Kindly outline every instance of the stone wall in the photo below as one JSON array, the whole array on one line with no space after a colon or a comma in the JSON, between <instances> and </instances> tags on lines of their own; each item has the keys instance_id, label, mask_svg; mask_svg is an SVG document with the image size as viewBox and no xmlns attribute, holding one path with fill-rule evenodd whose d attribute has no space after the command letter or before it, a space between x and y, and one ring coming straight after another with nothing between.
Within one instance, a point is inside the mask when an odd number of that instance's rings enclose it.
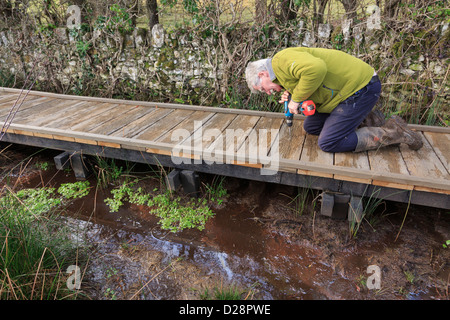
<instances>
[{"instance_id":1,"label":"stone wall","mask_svg":"<svg viewBox=\"0 0 450 320\"><path fill-rule=\"evenodd\" d=\"M383 27L376 6L370 16L361 22L354 24L347 20L333 24L321 24L314 33L311 26L301 20L294 26L289 26L289 32L281 32L269 27L264 33L243 25L227 33L208 33L194 29L188 30L178 29L167 33L159 24L150 31L136 28L131 32L121 32L109 33L104 30L93 30L68 27L52 28L26 33L12 28L0 32L0 80L3 85L21 87L30 74L28 81L37 79L33 89L62 93L206 105L225 105L231 89L235 95L247 96L249 92L243 78L243 71L247 61L268 56L287 46L327 47L342 50L357 56L373 65L387 85L406 82L428 88L431 98L448 96L449 91L448 76L448 62L449 34L448 23L440 22L426 29L411 22L408 33L401 34ZM399 86L388 92L389 98L395 107L405 99L395 95L405 87ZM239 45L243 48L232 51L232 47Z\"/></svg>"},{"instance_id":2,"label":"stone wall","mask_svg":"<svg viewBox=\"0 0 450 320\"><path fill-rule=\"evenodd\" d=\"M198 42L190 39L185 35L175 33L167 34L160 25L156 25L149 36L146 29L136 29L130 34L116 34L106 36L99 32L88 32L81 35L66 28L57 28L45 34L34 35L25 40L20 32L0 32L1 45L0 50L0 69L4 77L14 76L19 86L30 72L38 81L35 87L51 91L78 94L93 94L103 96L121 96L120 89L128 88L126 96L136 89L147 88L145 94L157 99L174 98L188 96L214 85L215 81L221 77L219 70L214 70L213 66L205 60L205 53ZM83 84L97 85L98 88L83 87Z\"/></svg>"}]
</instances>

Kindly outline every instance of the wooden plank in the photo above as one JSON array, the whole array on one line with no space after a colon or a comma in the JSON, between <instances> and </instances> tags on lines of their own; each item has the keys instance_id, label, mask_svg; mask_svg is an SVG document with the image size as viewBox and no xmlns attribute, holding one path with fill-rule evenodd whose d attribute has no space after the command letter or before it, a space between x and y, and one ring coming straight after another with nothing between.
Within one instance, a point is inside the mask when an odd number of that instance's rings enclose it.
<instances>
[{"instance_id":1,"label":"wooden plank","mask_svg":"<svg viewBox=\"0 0 450 320\"><path fill-rule=\"evenodd\" d=\"M101 125L117 117L120 117L124 112L124 105L116 104L109 108L103 112L99 113L95 116L87 118L75 125L70 126L72 130L83 132L90 132Z\"/></svg>"},{"instance_id":2,"label":"wooden plank","mask_svg":"<svg viewBox=\"0 0 450 320\"><path fill-rule=\"evenodd\" d=\"M446 133L424 132L425 137L442 163L446 169L449 174L450 171L450 133Z\"/></svg>"},{"instance_id":3,"label":"wooden plank","mask_svg":"<svg viewBox=\"0 0 450 320\"><path fill-rule=\"evenodd\" d=\"M233 164L242 165L250 167L260 168L264 165L270 165L271 163L270 152L274 146L278 151L278 146L273 145L278 142L277 138L279 137L280 129L284 119L261 117L242 145L236 152L237 160L233 162Z\"/></svg>"},{"instance_id":4,"label":"wooden plank","mask_svg":"<svg viewBox=\"0 0 450 320\"><path fill-rule=\"evenodd\" d=\"M221 113L227 113L260 116L279 118L284 119L284 113L278 112L280 113L249 110L235 109L211 107L199 106L195 106L180 104L161 103L141 101L132 101L128 100L94 97L80 96L60 94L45 92L31 90L28 95L37 95L41 97L49 97L61 99L76 99L84 101L88 101L94 103L112 103L136 105L137 104L144 106L174 109L183 109L197 111L207 111ZM410 124L409 127L419 131L450 133L450 128L448 127L414 125ZM18 94L23 90L19 89L0 87L0 95L7 94ZM298 119L302 120L306 118L301 115L294 115L294 122Z\"/></svg>"},{"instance_id":5,"label":"wooden plank","mask_svg":"<svg viewBox=\"0 0 450 320\"><path fill-rule=\"evenodd\" d=\"M90 103L83 101L66 100L73 102L69 105L62 104L55 110L50 114L48 114L44 117L40 117L33 120L28 120L28 125L39 126L46 126L50 123L64 118L73 113L83 109ZM62 99L59 101L63 102L66 101Z\"/></svg>"},{"instance_id":6,"label":"wooden plank","mask_svg":"<svg viewBox=\"0 0 450 320\"><path fill-rule=\"evenodd\" d=\"M105 105L110 106L107 104L103 104L101 103L97 104L93 104L89 102L83 101L84 103L74 110L71 110L70 108L63 110L65 111L61 116L54 119L49 119L49 121L45 123L46 127L58 129L58 128L65 129L69 129L71 124L79 123L83 118L87 118L91 116L95 116L97 111L98 112L102 111ZM98 105L101 108L97 108Z\"/></svg>"},{"instance_id":7,"label":"wooden plank","mask_svg":"<svg viewBox=\"0 0 450 320\"><path fill-rule=\"evenodd\" d=\"M27 98L26 100L18 100L20 101L13 100L0 103L0 116L9 114L11 112L15 112L16 110L20 110L24 105L25 104L25 107L29 102L38 100L35 96L31 98ZM25 103L26 101L27 103L26 105Z\"/></svg>"},{"instance_id":8,"label":"wooden plank","mask_svg":"<svg viewBox=\"0 0 450 320\"><path fill-rule=\"evenodd\" d=\"M122 113L118 115L112 114L109 120L87 131L94 133L107 135L111 133L119 130L130 123L152 111L152 110L146 107L134 106L120 105L124 108L120 112Z\"/></svg>"},{"instance_id":9,"label":"wooden plank","mask_svg":"<svg viewBox=\"0 0 450 320\"><path fill-rule=\"evenodd\" d=\"M172 109L149 108L150 113L145 114L144 116L131 122L123 127L115 131L110 133L110 135L121 137L130 138L135 136L169 114L175 110Z\"/></svg>"},{"instance_id":10,"label":"wooden plank","mask_svg":"<svg viewBox=\"0 0 450 320\"><path fill-rule=\"evenodd\" d=\"M305 140L300 160L304 162L309 162L319 164L325 166L334 166L334 157L333 153L324 152L319 148L318 143L318 136L316 135L307 134ZM298 174L314 176L332 178L334 174L330 173L318 172L306 170L297 170Z\"/></svg>"},{"instance_id":11,"label":"wooden plank","mask_svg":"<svg viewBox=\"0 0 450 320\"><path fill-rule=\"evenodd\" d=\"M176 110L171 112L169 116L165 117L158 121L154 123L145 130L140 133L136 136L134 138L142 140L155 141L160 137L173 128L179 123L181 122L191 115L195 111L187 110Z\"/></svg>"},{"instance_id":12,"label":"wooden plank","mask_svg":"<svg viewBox=\"0 0 450 320\"><path fill-rule=\"evenodd\" d=\"M443 190L432 188L418 186L414 186L414 190L421 191L429 192L433 193L437 193L450 195L450 190Z\"/></svg>"},{"instance_id":13,"label":"wooden plank","mask_svg":"<svg viewBox=\"0 0 450 320\"><path fill-rule=\"evenodd\" d=\"M404 184L410 184L422 187L433 188L440 190L450 190L450 184L449 180L439 180L428 178L422 178L418 179L417 177L409 175L408 176L394 173L377 173L369 170L350 168L352 167L341 167L337 166L325 167L312 163L306 163L299 161L280 159L280 166L290 168L299 168L305 170L332 173L346 177L372 180L376 180Z\"/></svg>"},{"instance_id":14,"label":"wooden plank","mask_svg":"<svg viewBox=\"0 0 450 320\"><path fill-rule=\"evenodd\" d=\"M370 166L371 171L379 173L395 173L405 175L409 175L409 172L403 159L398 146L389 146L374 150L368 151L368 155ZM396 183L397 182L387 182L383 181L373 180L372 184L379 186L390 187L399 189L412 190L414 186L413 185Z\"/></svg>"},{"instance_id":15,"label":"wooden plank","mask_svg":"<svg viewBox=\"0 0 450 320\"><path fill-rule=\"evenodd\" d=\"M215 142L219 137L223 144L223 132L233 121L237 116L233 114L223 114L217 113L202 127L203 132L202 136L195 136L191 138L192 140L193 146L200 146L203 150L208 149L212 149Z\"/></svg>"},{"instance_id":16,"label":"wooden plank","mask_svg":"<svg viewBox=\"0 0 450 320\"><path fill-rule=\"evenodd\" d=\"M266 139L264 142L264 136L261 137L260 131L258 137L258 141L263 143L265 148L267 147L268 150L266 155L268 155L274 144L279 138L282 124L283 126L284 119L273 118L269 118L263 117L257 124L255 128L259 131L263 129L267 129Z\"/></svg>"},{"instance_id":17,"label":"wooden plank","mask_svg":"<svg viewBox=\"0 0 450 320\"><path fill-rule=\"evenodd\" d=\"M132 145L136 148L142 149L143 148L153 148L161 150L165 150L172 151L173 145L164 143L133 139L118 137L114 137L90 133L73 131L69 129L62 129L39 127L27 125L20 124L16 124L12 123L9 130L18 130L26 132L35 133L52 134L54 137L57 136L71 137L75 139L75 141L83 142L85 141L89 144L95 144L98 142L106 142L117 143L121 145ZM0 125L2 125L1 121Z\"/></svg>"},{"instance_id":18,"label":"wooden plank","mask_svg":"<svg viewBox=\"0 0 450 320\"><path fill-rule=\"evenodd\" d=\"M158 148L146 148L146 152L151 153L165 155L171 156L172 155L172 151L164 150L162 150Z\"/></svg>"},{"instance_id":19,"label":"wooden plank","mask_svg":"<svg viewBox=\"0 0 450 320\"><path fill-rule=\"evenodd\" d=\"M22 112L18 112L14 120L17 123L22 123L31 125L35 125L39 126L41 122L44 122L50 117L62 109L63 109L68 105L77 103L77 101L71 100L60 99L58 100L53 100L47 103L32 107L27 109Z\"/></svg>"},{"instance_id":20,"label":"wooden plank","mask_svg":"<svg viewBox=\"0 0 450 320\"><path fill-rule=\"evenodd\" d=\"M303 128L303 121L296 121L293 125L290 131L288 126L284 122L281 128L279 136L279 158L282 159L295 160L299 160L301 155L304 143L306 137L306 133ZM291 172L297 173L297 168L286 168L280 167L280 171ZM271 156L274 156L272 150L271 152Z\"/></svg>"},{"instance_id":21,"label":"wooden plank","mask_svg":"<svg viewBox=\"0 0 450 320\"><path fill-rule=\"evenodd\" d=\"M242 145L260 118L246 115L239 115L232 120L231 122L220 135L215 137L215 139L207 148L206 157L209 158L214 154L214 161L218 163L234 163L237 159L236 152Z\"/></svg>"},{"instance_id":22,"label":"wooden plank","mask_svg":"<svg viewBox=\"0 0 450 320\"><path fill-rule=\"evenodd\" d=\"M21 115L21 119L24 118L33 118L41 117L45 118L50 115L60 110L60 109L70 105L75 104L79 101L76 100L57 99L50 101L45 105L41 104L38 106L34 106L30 108L28 108L26 112Z\"/></svg>"},{"instance_id":23,"label":"wooden plank","mask_svg":"<svg viewBox=\"0 0 450 320\"><path fill-rule=\"evenodd\" d=\"M203 135L203 125L214 116L214 113L202 111L195 111L194 113L157 139L155 141L175 145L170 155L178 158L201 159L201 151L196 152L192 146L192 138Z\"/></svg>"},{"instance_id":24,"label":"wooden plank","mask_svg":"<svg viewBox=\"0 0 450 320\"><path fill-rule=\"evenodd\" d=\"M58 140L66 141L75 142L75 138L57 134L53 134L53 139Z\"/></svg>"},{"instance_id":25,"label":"wooden plank","mask_svg":"<svg viewBox=\"0 0 450 320\"><path fill-rule=\"evenodd\" d=\"M13 107L13 103L12 103L8 106L6 108L2 108L0 111L0 121L4 121L5 118L12 112L10 111L16 112L15 116L19 115L19 113L22 113L28 109L39 105L42 104L46 104L54 100L55 99L44 98L46 97L41 97L41 98L29 100L28 99L21 104L20 103ZM19 107L20 104L20 109Z\"/></svg>"},{"instance_id":26,"label":"wooden plank","mask_svg":"<svg viewBox=\"0 0 450 320\"><path fill-rule=\"evenodd\" d=\"M37 117L42 113L46 111L46 109L53 107L57 102L62 100L54 99L52 99L52 100L41 102L37 100L28 101L24 102L24 104L20 106L20 108L17 112L14 117L14 122L19 122L26 121L27 118L33 117Z\"/></svg>"},{"instance_id":27,"label":"wooden plank","mask_svg":"<svg viewBox=\"0 0 450 320\"><path fill-rule=\"evenodd\" d=\"M432 147L423 134L421 136L423 143L423 147L416 151L412 150L406 145L401 144L400 150L409 172L411 176L417 177L420 181L420 178L426 178L439 180L450 181L450 176L447 170L442 163Z\"/></svg>"},{"instance_id":28,"label":"wooden plank","mask_svg":"<svg viewBox=\"0 0 450 320\"><path fill-rule=\"evenodd\" d=\"M33 136L38 137L50 139L53 139L53 135L51 134L39 133L35 132L34 134L33 132Z\"/></svg>"},{"instance_id":29,"label":"wooden plank","mask_svg":"<svg viewBox=\"0 0 450 320\"><path fill-rule=\"evenodd\" d=\"M370 167L367 152L356 152L358 153L350 152L343 152L339 153L334 153L334 165L338 167L345 167L370 171ZM335 179L340 180L356 182L366 184L370 184L372 181L372 179L353 177L355 176L350 176L335 174L334 177Z\"/></svg>"},{"instance_id":30,"label":"wooden plank","mask_svg":"<svg viewBox=\"0 0 450 320\"><path fill-rule=\"evenodd\" d=\"M289 130L284 130L288 126L282 126L280 133L280 144L288 146L286 150L281 153L282 147L280 146L280 154L281 158L286 159L299 160L301 155L304 143L306 136L306 132L303 128L303 121L296 121L291 128L290 133L289 134Z\"/></svg>"},{"instance_id":31,"label":"wooden plank","mask_svg":"<svg viewBox=\"0 0 450 320\"><path fill-rule=\"evenodd\" d=\"M14 95L6 95L1 97L0 100L0 107L4 106L5 105L12 105L17 102L18 103L22 102L20 101L33 100L39 98L36 96L31 96L29 95L25 97L25 95L20 96L16 94L12 94Z\"/></svg>"},{"instance_id":32,"label":"wooden plank","mask_svg":"<svg viewBox=\"0 0 450 320\"><path fill-rule=\"evenodd\" d=\"M190 137L182 142L178 147L181 155L186 154L201 154L201 157L210 163L216 162L217 163L224 163L222 153L218 153L215 147L223 151L223 144L225 143L223 140L223 132L238 115L231 114L217 113L212 116L204 125L202 128L202 134L194 134ZM216 143L220 143L217 146Z\"/></svg>"},{"instance_id":33,"label":"wooden plank","mask_svg":"<svg viewBox=\"0 0 450 320\"><path fill-rule=\"evenodd\" d=\"M1 100L0 101L0 105L3 105L8 104L13 105L14 103L19 104L22 102L27 101L36 100L44 97L40 96L28 94L28 96L25 91L22 95L15 94L3 96Z\"/></svg>"},{"instance_id":34,"label":"wooden plank","mask_svg":"<svg viewBox=\"0 0 450 320\"><path fill-rule=\"evenodd\" d=\"M99 143L95 140L88 139L82 138L75 138L75 142L85 144L96 145Z\"/></svg>"},{"instance_id":35,"label":"wooden plank","mask_svg":"<svg viewBox=\"0 0 450 320\"><path fill-rule=\"evenodd\" d=\"M389 146L374 150L368 151L368 155L370 166L370 170L381 173L385 172L390 173L397 173L402 174L409 175L406 165L403 159L398 146Z\"/></svg>"},{"instance_id":36,"label":"wooden plank","mask_svg":"<svg viewBox=\"0 0 450 320\"><path fill-rule=\"evenodd\" d=\"M117 143L109 142L99 141L96 143L100 146L116 148L121 148L121 144Z\"/></svg>"},{"instance_id":37,"label":"wooden plank","mask_svg":"<svg viewBox=\"0 0 450 320\"><path fill-rule=\"evenodd\" d=\"M9 129L8 132L11 132L15 134L22 135L33 136L33 132L31 131L16 129Z\"/></svg>"},{"instance_id":38,"label":"wooden plank","mask_svg":"<svg viewBox=\"0 0 450 320\"><path fill-rule=\"evenodd\" d=\"M6 93L2 95L0 95L0 104L4 104L2 103L13 100L17 100L17 99L19 96L19 94L13 93Z\"/></svg>"},{"instance_id":39,"label":"wooden plank","mask_svg":"<svg viewBox=\"0 0 450 320\"><path fill-rule=\"evenodd\" d=\"M181 122L169 131L168 131L157 139L155 140L167 143L174 143L179 144L193 135L196 129L201 129L206 122L216 114L214 113L202 111L196 111L186 119ZM173 140L173 134L178 130L182 130L186 132L184 133L190 134L182 141L177 141L179 142Z\"/></svg>"},{"instance_id":40,"label":"wooden plank","mask_svg":"<svg viewBox=\"0 0 450 320\"><path fill-rule=\"evenodd\" d=\"M231 152L236 152L241 146L247 138L249 134L253 129L260 118L259 116L240 115L235 118L225 130L224 140L225 142L223 150Z\"/></svg>"},{"instance_id":41,"label":"wooden plank","mask_svg":"<svg viewBox=\"0 0 450 320\"><path fill-rule=\"evenodd\" d=\"M116 106L115 104L103 103L98 104L90 105L86 108L81 109L75 113L48 123L46 126L51 128L60 129L71 130L73 125L75 126L83 122L94 118L103 113L107 112Z\"/></svg>"},{"instance_id":42,"label":"wooden plank","mask_svg":"<svg viewBox=\"0 0 450 320\"><path fill-rule=\"evenodd\" d=\"M30 94L32 94L61 99L77 99L85 101L96 102L123 104L129 104L134 105L138 104L143 106L163 108L197 111L205 111L221 113L228 113L244 115L261 116L279 118L284 118L284 114L280 113L268 112L251 110L237 109L223 108L199 106L181 104L165 103L160 103L140 101L139 102L135 101L119 99L115 99L95 97L80 96L60 94L30 90ZM0 87L0 95L4 92L13 93L17 93L21 91L18 89ZM304 119L304 116L299 115L295 115L294 119Z\"/></svg>"},{"instance_id":43,"label":"wooden plank","mask_svg":"<svg viewBox=\"0 0 450 320\"><path fill-rule=\"evenodd\" d=\"M260 169L264 166L263 165L262 163L257 163L251 159L249 160L244 160L246 161L239 160L231 161L230 164L242 166L253 168L257 168Z\"/></svg>"},{"instance_id":44,"label":"wooden plank","mask_svg":"<svg viewBox=\"0 0 450 320\"><path fill-rule=\"evenodd\" d=\"M450 133L450 127L433 126L421 125L412 124L408 124L408 128L411 129L418 131L427 132L446 133Z\"/></svg>"},{"instance_id":45,"label":"wooden plank","mask_svg":"<svg viewBox=\"0 0 450 320\"><path fill-rule=\"evenodd\" d=\"M386 181L373 179L372 182L373 185L384 187L392 188L397 189L408 190L412 190L414 189L414 185L412 184L405 184L393 182Z\"/></svg>"}]
</instances>

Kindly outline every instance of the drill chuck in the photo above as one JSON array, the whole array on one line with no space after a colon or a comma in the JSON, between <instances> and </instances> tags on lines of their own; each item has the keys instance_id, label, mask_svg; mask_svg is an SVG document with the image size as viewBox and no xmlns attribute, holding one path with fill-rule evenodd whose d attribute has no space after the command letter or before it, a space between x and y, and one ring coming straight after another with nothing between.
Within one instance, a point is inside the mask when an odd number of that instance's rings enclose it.
<instances>
[{"instance_id":1,"label":"drill chuck","mask_svg":"<svg viewBox=\"0 0 450 320\"><path fill-rule=\"evenodd\" d=\"M291 114L288 116L286 116L286 125L289 127L291 127L293 123L293 115Z\"/></svg>"},{"instance_id":2,"label":"drill chuck","mask_svg":"<svg viewBox=\"0 0 450 320\"><path fill-rule=\"evenodd\" d=\"M284 110L286 118L286 125L289 127L291 127L293 122L293 115L289 110L288 105L288 101L285 101L284 106Z\"/></svg>"}]
</instances>

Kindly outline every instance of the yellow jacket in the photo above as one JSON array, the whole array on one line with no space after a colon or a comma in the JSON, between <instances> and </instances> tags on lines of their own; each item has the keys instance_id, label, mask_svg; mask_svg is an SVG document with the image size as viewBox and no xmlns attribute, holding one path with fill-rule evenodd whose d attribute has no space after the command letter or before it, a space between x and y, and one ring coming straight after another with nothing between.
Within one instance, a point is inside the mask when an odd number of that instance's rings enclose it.
<instances>
[{"instance_id":1,"label":"yellow jacket","mask_svg":"<svg viewBox=\"0 0 450 320\"><path fill-rule=\"evenodd\" d=\"M282 50L275 55L272 59L272 66L276 79L272 82L280 84L286 90L290 92L292 100L298 102L305 100L312 100L316 105L318 111L324 113L329 113L340 103L359 90L366 86L374 74L374 69L369 65L361 60L341 51L331 49L315 48L296 47Z\"/></svg>"}]
</instances>

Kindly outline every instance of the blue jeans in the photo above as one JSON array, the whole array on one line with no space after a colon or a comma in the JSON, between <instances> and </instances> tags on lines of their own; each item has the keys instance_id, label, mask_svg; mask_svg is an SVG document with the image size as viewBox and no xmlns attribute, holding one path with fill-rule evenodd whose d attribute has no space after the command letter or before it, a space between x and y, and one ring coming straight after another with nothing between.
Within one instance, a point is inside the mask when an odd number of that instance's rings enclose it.
<instances>
[{"instance_id":1,"label":"blue jeans","mask_svg":"<svg viewBox=\"0 0 450 320\"><path fill-rule=\"evenodd\" d=\"M321 149L326 152L346 152L355 150L358 140L355 131L356 129L371 111L380 97L381 87L380 81L370 83L365 87L339 104L331 113L320 113L316 112L314 115L306 117L304 124L304 129L308 134L319 135L318 144Z\"/></svg>"}]
</instances>

